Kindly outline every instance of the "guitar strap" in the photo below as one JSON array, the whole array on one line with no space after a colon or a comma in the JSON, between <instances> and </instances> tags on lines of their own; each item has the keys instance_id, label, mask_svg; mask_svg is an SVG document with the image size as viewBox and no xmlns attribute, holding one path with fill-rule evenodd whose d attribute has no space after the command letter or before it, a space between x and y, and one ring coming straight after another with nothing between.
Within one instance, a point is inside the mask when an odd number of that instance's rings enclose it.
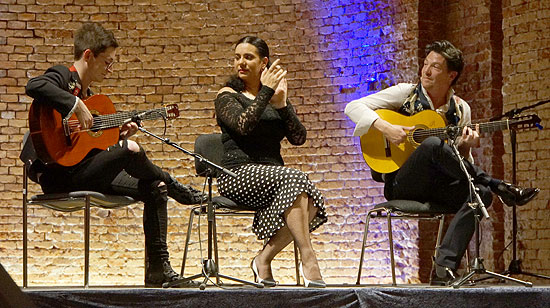
<instances>
[{"instance_id":1,"label":"guitar strap","mask_svg":"<svg viewBox=\"0 0 550 308\"><path fill-rule=\"evenodd\" d=\"M413 115L421 111L426 110L431 110L431 106L422 89L420 81L414 88L402 105L398 112L404 115L409 116ZM445 115L446 120L447 124L453 125L457 125L459 121L459 117L457 113L456 103L453 95L450 100L449 104L449 108Z\"/></svg>"}]
</instances>

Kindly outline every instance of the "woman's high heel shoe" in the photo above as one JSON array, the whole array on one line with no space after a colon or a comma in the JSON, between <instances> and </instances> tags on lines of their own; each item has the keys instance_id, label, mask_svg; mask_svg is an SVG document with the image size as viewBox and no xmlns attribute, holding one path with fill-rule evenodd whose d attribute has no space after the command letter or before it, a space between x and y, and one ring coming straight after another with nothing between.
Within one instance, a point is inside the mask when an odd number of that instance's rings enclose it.
<instances>
[{"instance_id":1,"label":"woman's high heel shoe","mask_svg":"<svg viewBox=\"0 0 550 308\"><path fill-rule=\"evenodd\" d=\"M307 288L324 288L326 287L326 283L322 280L311 280L311 281L306 278L304 273L302 263L300 262L299 266L299 270L302 277L304 281L304 286Z\"/></svg>"},{"instance_id":2,"label":"woman's high heel shoe","mask_svg":"<svg viewBox=\"0 0 550 308\"><path fill-rule=\"evenodd\" d=\"M250 266L253 272L255 282L263 284L266 287L275 287L278 283L278 282L271 278L266 279L262 279L259 275L257 267L255 262L255 258L251 261L251 265Z\"/></svg>"}]
</instances>

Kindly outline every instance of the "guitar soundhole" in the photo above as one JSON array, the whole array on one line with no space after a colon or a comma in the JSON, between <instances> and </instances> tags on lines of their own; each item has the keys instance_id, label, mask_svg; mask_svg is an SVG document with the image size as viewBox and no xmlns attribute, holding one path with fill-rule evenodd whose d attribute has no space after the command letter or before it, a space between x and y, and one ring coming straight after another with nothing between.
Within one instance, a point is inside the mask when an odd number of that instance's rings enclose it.
<instances>
[{"instance_id":1,"label":"guitar soundhole","mask_svg":"<svg viewBox=\"0 0 550 308\"><path fill-rule=\"evenodd\" d=\"M95 115L94 114L93 127L92 125L91 129L93 132L97 132L101 129L100 128L98 128L102 126L102 122L101 118Z\"/></svg>"},{"instance_id":2,"label":"guitar soundhole","mask_svg":"<svg viewBox=\"0 0 550 308\"><path fill-rule=\"evenodd\" d=\"M412 134L409 134L411 140L410 141L415 147L419 145L428 137L426 134L425 127L424 127L421 125L417 125L413 131Z\"/></svg>"}]
</instances>

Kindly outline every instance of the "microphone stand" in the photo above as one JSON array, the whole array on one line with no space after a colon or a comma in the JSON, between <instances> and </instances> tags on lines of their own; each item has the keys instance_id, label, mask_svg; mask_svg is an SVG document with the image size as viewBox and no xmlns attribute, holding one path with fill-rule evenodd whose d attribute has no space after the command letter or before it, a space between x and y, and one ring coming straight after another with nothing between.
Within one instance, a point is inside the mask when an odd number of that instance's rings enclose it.
<instances>
[{"instance_id":1,"label":"microphone stand","mask_svg":"<svg viewBox=\"0 0 550 308\"><path fill-rule=\"evenodd\" d=\"M219 273L217 265L212 257L213 251L213 234L215 227L215 212L212 200L212 176L207 176L209 189L207 197L207 209L208 231L208 258L202 261L203 267L201 273L185 278L183 277L174 281L163 283L162 287L165 288L174 287L183 285L192 280L203 277L203 282L198 286L202 290L206 289L206 284L210 279L210 277L223 278L250 285L260 288L264 288L264 285L260 283L246 281L241 279L225 275ZM135 122L138 126L139 131L151 136L183 152L188 155L192 156L197 160L207 165L209 174L214 174L215 169L232 177L236 177L236 174L227 169L220 166L208 160L200 155L187 150L181 147L167 138L163 138L149 131L142 127L140 114L132 117L132 122Z\"/></svg>"},{"instance_id":2,"label":"microphone stand","mask_svg":"<svg viewBox=\"0 0 550 308\"><path fill-rule=\"evenodd\" d=\"M531 287L532 283L523 281L499 274L486 270L483 264L483 260L480 256L479 250L480 246L480 237L479 226L481 217L480 216L480 212L485 218L489 218L489 215L483 202L479 195L478 190L474 185L473 180L464 163L464 159L460 154L456 140L461 130L455 126L448 127L446 132L448 137L449 143L455 154L462 170L466 176L469 184L470 194L470 202L468 204L473 210L474 215L475 235L475 256L471 270L471 271L455 282L451 286L456 289L463 285L465 283L470 280L470 278L476 274L485 274L489 276L503 279L522 284L527 287Z\"/></svg>"},{"instance_id":3,"label":"microphone stand","mask_svg":"<svg viewBox=\"0 0 550 308\"><path fill-rule=\"evenodd\" d=\"M512 259L507 270L502 273L504 275L525 275L545 279L550 279L550 276L549 276L523 271L521 267L521 260L517 258L517 236L518 230L517 225L517 207L514 203L512 207ZM517 147L516 130L511 128L510 133L510 140L512 152L512 184L517 185L517 175L516 171L517 165ZM496 121L505 118L512 118L518 115L522 112L550 102L550 100L544 100L546 101L541 101L529 106L513 109L499 116L490 119L492 121ZM536 126L542 129L542 126L538 125Z\"/></svg>"}]
</instances>

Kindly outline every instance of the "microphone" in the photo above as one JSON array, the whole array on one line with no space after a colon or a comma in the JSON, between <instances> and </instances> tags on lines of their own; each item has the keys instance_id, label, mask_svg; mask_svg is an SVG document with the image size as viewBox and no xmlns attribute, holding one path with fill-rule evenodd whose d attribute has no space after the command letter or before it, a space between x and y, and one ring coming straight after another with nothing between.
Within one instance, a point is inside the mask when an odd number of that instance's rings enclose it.
<instances>
[{"instance_id":1,"label":"microphone","mask_svg":"<svg viewBox=\"0 0 550 308\"><path fill-rule=\"evenodd\" d=\"M123 125L127 124L131 122L135 122L135 123L139 124L143 117L149 113L151 112L149 111L144 111L136 114L132 116L132 117L125 120L124 121L122 124Z\"/></svg>"},{"instance_id":2,"label":"microphone","mask_svg":"<svg viewBox=\"0 0 550 308\"><path fill-rule=\"evenodd\" d=\"M235 173L227 169L222 167L223 172L234 178L238 177L237 176Z\"/></svg>"},{"instance_id":3,"label":"microphone","mask_svg":"<svg viewBox=\"0 0 550 308\"><path fill-rule=\"evenodd\" d=\"M455 140L460 133L460 127L452 125L446 127L445 134L447 135L448 139Z\"/></svg>"}]
</instances>

